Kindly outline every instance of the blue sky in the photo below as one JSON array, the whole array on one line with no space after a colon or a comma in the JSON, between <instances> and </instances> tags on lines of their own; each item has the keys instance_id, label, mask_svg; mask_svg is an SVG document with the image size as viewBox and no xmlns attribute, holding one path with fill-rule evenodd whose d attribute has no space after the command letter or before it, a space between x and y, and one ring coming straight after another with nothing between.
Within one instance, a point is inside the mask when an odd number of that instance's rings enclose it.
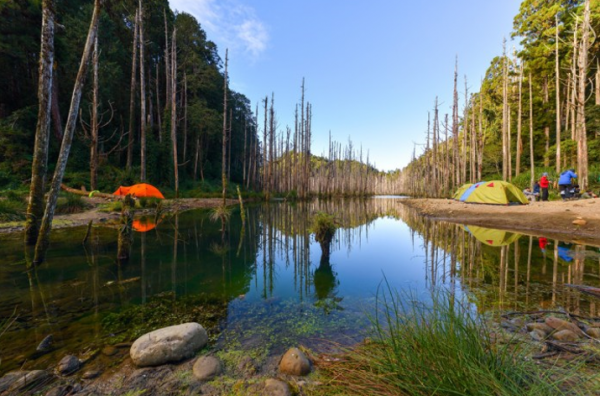
<instances>
[{"instance_id":1,"label":"blue sky","mask_svg":"<svg viewBox=\"0 0 600 396\"><path fill-rule=\"evenodd\" d=\"M470 92L478 91L481 78L494 56L502 54L502 38L508 38L509 51L517 44L509 40L513 18L518 13L520 0L441 0L419 1L391 0L279 0L171 0L172 8L195 15L211 41L217 43L222 59L228 47L230 56L230 82L233 89L246 95L255 104L268 95L275 94L275 107L280 130L293 126L295 105L300 102L302 77L306 80L306 98L313 104L313 154L326 153L329 130L335 140L345 143L351 138L355 147L362 147L379 169L388 170L404 167L410 161L414 144L424 144L428 113L433 110L435 97L439 97L441 114L451 113L454 65L458 56L460 103L464 103L465 79L466 75ZM418 154L423 146L417 146Z\"/></svg>"}]
</instances>

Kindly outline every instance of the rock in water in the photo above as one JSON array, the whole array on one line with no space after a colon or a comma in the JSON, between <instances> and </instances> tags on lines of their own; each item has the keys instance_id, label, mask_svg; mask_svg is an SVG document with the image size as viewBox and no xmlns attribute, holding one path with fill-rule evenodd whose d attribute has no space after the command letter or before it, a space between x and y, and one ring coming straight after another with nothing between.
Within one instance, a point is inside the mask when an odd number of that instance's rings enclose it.
<instances>
[{"instance_id":1,"label":"rock in water","mask_svg":"<svg viewBox=\"0 0 600 396\"><path fill-rule=\"evenodd\" d=\"M54 335L50 334L43 339L37 347L36 350L38 352L47 352L51 350L53 342L53 336Z\"/></svg>"},{"instance_id":2,"label":"rock in water","mask_svg":"<svg viewBox=\"0 0 600 396\"><path fill-rule=\"evenodd\" d=\"M285 382L275 379L267 379L265 382L265 395L272 396L291 396L292 394L289 385Z\"/></svg>"},{"instance_id":3,"label":"rock in water","mask_svg":"<svg viewBox=\"0 0 600 396\"><path fill-rule=\"evenodd\" d=\"M303 352L296 348L290 348L285 354L282 358L280 362L279 367L280 372L291 375L300 376L307 375L311 369L310 362Z\"/></svg>"},{"instance_id":4,"label":"rock in water","mask_svg":"<svg viewBox=\"0 0 600 396\"><path fill-rule=\"evenodd\" d=\"M590 327L588 328L587 328L586 332L589 336L594 338L596 339L600 339L600 328Z\"/></svg>"},{"instance_id":5,"label":"rock in water","mask_svg":"<svg viewBox=\"0 0 600 396\"><path fill-rule=\"evenodd\" d=\"M57 372L62 375L67 375L72 373L78 370L80 366L80 363L79 359L72 355L67 355L60 361L57 367Z\"/></svg>"},{"instance_id":6,"label":"rock in water","mask_svg":"<svg viewBox=\"0 0 600 396\"><path fill-rule=\"evenodd\" d=\"M219 375L222 371L221 364L220 360L215 357L211 356L204 356L199 358L196 362L193 367L193 374L196 379L203 381L209 380Z\"/></svg>"},{"instance_id":7,"label":"rock in water","mask_svg":"<svg viewBox=\"0 0 600 396\"><path fill-rule=\"evenodd\" d=\"M16 380L10 384L10 386L8 390L9 394L21 394L22 391L32 388L36 385L41 383L49 378L49 373L44 370L34 370L32 371L23 371L19 372L20 374Z\"/></svg>"},{"instance_id":8,"label":"rock in water","mask_svg":"<svg viewBox=\"0 0 600 396\"><path fill-rule=\"evenodd\" d=\"M583 226L587 224L586 220L581 219L577 219L572 222L573 225Z\"/></svg>"},{"instance_id":9,"label":"rock in water","mask_svg":"<svg viewBox=\"0 0 600 396\"><path fill-rule=\"evenodd\" d=\"M191 357L208 342L208 337L205 329L199 323L187 323L156 330L146 334L138 338L133 344L130 350L130 355L134 363L140 367L151 366L155 366L171 362L176 362Z\"/></svg>"}]
</instances>

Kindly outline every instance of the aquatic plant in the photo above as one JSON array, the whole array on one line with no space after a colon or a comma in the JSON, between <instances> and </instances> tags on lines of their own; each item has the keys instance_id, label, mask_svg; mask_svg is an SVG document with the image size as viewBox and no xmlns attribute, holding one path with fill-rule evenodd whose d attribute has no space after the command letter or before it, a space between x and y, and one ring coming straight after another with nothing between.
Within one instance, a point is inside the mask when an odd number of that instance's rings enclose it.
<instances>
[{"instance_id":1,"label":"aquatic plant","mask_svg":"<svg viewBox=\"0 0 600 396\"><path fill-rule=\"evenodd\" d=\"M579 378L580 365L571 361L568 369L555 366L542 366L526 357L526 345L519 343L497 344L482 318L471 309L468 304L451 293L446 291L433 294L431 303L425 304L410 296L391 291L388 286L387 291L378 293L378 313L371 317L374 330L371 338L336 359L321 359L317 363L325 377L326 386L317 390L316 394L373 395L524 395L594 394Z\"/></svg>"},{"instance_id":2,"label":"aquatic plant","mask_svg":"<svg viewBox=\"0 0 600 396\"><path fill-rule=\"evenodd\" d=\"M321 246L323 258L327 261L329 257L330 246L337 229L337 224L333 215L322 212L317 212L314 216L311 224L310 231L315 234L315 239Z\"/></svg>"}]
</instances>

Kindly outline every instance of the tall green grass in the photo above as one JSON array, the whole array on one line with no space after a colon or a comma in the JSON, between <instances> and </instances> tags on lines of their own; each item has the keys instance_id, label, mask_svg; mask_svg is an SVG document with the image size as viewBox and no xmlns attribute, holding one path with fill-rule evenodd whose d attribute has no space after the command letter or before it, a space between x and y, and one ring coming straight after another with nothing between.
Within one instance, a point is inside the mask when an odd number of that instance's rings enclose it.
<instances>
[{"instance_id":1,"label":"tall green grass","mask_svg":"<svg viewBox=\"0 0 600 396\"><path fill-rule=\"evenodd\" d=\"M25 220L26 204L25 200L21 194L12 190L6 190L0 194L0 222L13 221Z\"/></svg>"},{"instance_id":2,"label":"tall green grass","mask_svg":"<svg viewBox=\"0 0 600 396\"><path fill-rule=\"evenodd\" d=\"M61 197L57 200L56 211L57 214L70 214L83 212L87 209L87 205L80 195L68 193Z\"/></svg>"},{"instance_id":3,"label":"tall green grass","mask_svg":"<svg viewBox=\"0 0 600 396\"><path fill-rule=\"evenodd\" d=\"M416 301L409 295L402 295L388 290L378 293L378 308L372 319L374 331L372 339L343 355L338 362L318 363L326 378L327 385L317 392L329 395L486 395L590 395L591 389L585 389L578 376L580 365L570 362L572 368L564 369L557 366L540 366L528 357L523 343L499 344L494 342L491 331L486 327L485 322L464 303L448 292L434 294L431 303L426 304Z\"/></svg>"}]
</instances>

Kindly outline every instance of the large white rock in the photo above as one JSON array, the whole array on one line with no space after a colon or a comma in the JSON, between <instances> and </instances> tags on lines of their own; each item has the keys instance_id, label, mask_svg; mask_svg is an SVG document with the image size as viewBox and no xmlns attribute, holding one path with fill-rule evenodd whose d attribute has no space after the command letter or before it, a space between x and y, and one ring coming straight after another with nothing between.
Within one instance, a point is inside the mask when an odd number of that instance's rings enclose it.
<instances>
[{"instance_id":1,"label":"large white rock","mask_svg":"<svg viewBox=\"0 0 600 396\"><path fill-rule=\"evenodd\" d=\"M133 344L130 350L130 355L134 363L140 367L151 366L155 366L172 362L176 362L191 357L208 342L208 337L205 329L199 323L187 323L183 324L164 328L150 332L138 338Z\"/></svg>"}]
</instances>

